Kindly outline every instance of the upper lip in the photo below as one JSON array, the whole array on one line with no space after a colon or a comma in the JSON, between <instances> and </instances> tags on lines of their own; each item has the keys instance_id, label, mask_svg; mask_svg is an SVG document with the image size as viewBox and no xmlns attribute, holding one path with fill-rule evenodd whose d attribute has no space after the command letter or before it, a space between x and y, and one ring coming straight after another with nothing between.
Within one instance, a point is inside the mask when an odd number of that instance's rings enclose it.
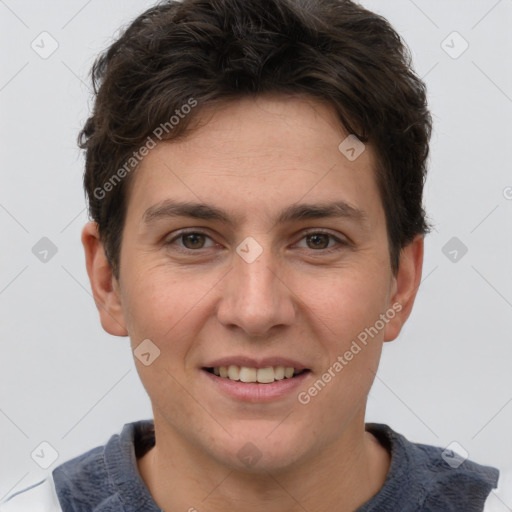
<instances>
[{"instance_id":1,"label":"upper lip","mask_svg":"<svg viewBox=\"0 0 512 512\"><path fill-rule=\"evenodd\" d=\"M275 367L276 366L291 367L297 370L305 370L309 368L307 366L295 360L287 358L275 356L271 356L263 358L256 358L239 355L240 356L229 356L217 359L207 363L203 366L206 368L212 368L231 365L255 368Z\"/></svg>"}]
</instances>

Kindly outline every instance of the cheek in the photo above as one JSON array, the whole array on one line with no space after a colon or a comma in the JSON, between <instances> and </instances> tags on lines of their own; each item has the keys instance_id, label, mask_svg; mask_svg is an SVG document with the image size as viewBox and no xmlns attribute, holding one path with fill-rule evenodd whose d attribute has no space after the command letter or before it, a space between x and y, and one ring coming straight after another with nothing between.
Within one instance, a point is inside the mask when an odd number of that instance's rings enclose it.
<instances>
[{"instance_id":1,"label":"cheek","mask_svg":"<svg viewBox=\"0 0 512 512\"><path fill-rule=\"evenodd\" d=\"M332 277L328 286L317 288L317 292L308 294L310 309L315 313L318 330L317 334L327 354L322 371L317 377L314 386L302 390L305 394L301 403L308 402L317 412L323 421L331 421L332 414L339 420L346 417L347 412L354 409L363 401L372 384L379 362L385 330L391 319L391 315L386 316L387 312L389 291L383 279L380 283L375 274L369 279L358 273L348 272L334 281Z\"/></svg>"},{"instance_id":2,"label":"cheek","mask_svg":"<svg viewBox=\"0 0 512 512\"><path fill-rule=\"evenodd\" d=\"M191 319L202 301L213 288L218 281L218 277L206 274L198 275L189 272L186 274L168 266L162 265L156 265L145 268L143 272L134 272L138 277L129 283L125 288L125 307L133 332L138 336L152 337L161 341L178 336L180 332L194 324Z\"/></svg>"},{"instance_id":3,"label":"cheek","mask_svg":"<svg viewBox=\"0 0 512 512\"><path fill-rule=\"evenodd\" d=\"M372 327L388 306L390 290L385 278L379 277L379 273L366 270L367 269L347 269L331 270L324 276L316 276L310 279L302 280L304 302L316 318L316 323L323 328L323 338L329 341L329 345L332 349L341 350L354 338L366 328Z\"/></svg>"},{"instance_id":4,"label":"cheek","mask_svg":"<svg viewBox=\"0 0 512 512\"><path fill-rule=\"evenodd\" d=\"M177 276L176 270L172 271L163 267L151 267L143 273L138 273L138 278L125 287L126 305L125 309L129 320L129 334L137 368L141 381L152 401L153 406L164 412L169 405L169 397L172 397L173 408L190 408L190 397L186 392L187 372L193 370L187 367L187 356L201 328L202 321L198 317L202 310L202 302L216 280L196 276L185 278ZM137 357L138 347L143 347L142 342L148 339L157 347L150 347L152 362L147 366L142 358ZM200 410L189 413L200 415Z\"/></svg>"},{"instance_id":5,"label":"cheek","mask_svg":"<svg viewBox=\"0 0 512 512\"><path fill-rule=\"evenodd\" d=\"M308 386L300 390L297 399L302 406L309 410L308 415L315 418L315 423L334 436L344 428L365 403L377 371L382 349L384 328L379 329L380 325L375 326L382 311L378 306L373 308L374 314L369 313L372 308L368 304L368 310L362 311L357 309L345 310L346 315L345 322L341 319L332 327L329 338L324 338L324 344L328 353L327 363Z\"/></svg>"}]
</instances>

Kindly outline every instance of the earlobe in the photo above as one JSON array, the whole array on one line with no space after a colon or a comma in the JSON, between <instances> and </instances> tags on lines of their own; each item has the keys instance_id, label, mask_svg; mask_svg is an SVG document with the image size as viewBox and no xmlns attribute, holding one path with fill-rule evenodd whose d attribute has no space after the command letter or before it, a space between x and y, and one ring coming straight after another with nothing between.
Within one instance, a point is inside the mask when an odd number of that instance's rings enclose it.
<instances>
[{"instance_id":1,"label":"earlobe","mask_svg":"<svg viewBox=\"0 0 512 512\"><path fill-rule=\"evenodd\" d=\"M399 268L395 278L394 291L388 307L396 312L395 316L390 320L386 326L384 334L384 341L391 341L397 338L403 326L411 313L421 280L424 249L424 239L423 235L417 235L414 240L401 250Z\"/></svg>"},{"instance_id":2,"label":"earlobe","mask_svg":"<svg viewBox=\"0 0 512 512\"><path fill-rule=\"evenodd\" d=\"M102 326L105 331L114 336L128 336L119 291L114 278L111 267L106 257L102 243L100 241L97 223L93 222L89 222L83 227L81 238L85 253L86 266L94 299L99 312Z\"/></svg>"}]
</instances>

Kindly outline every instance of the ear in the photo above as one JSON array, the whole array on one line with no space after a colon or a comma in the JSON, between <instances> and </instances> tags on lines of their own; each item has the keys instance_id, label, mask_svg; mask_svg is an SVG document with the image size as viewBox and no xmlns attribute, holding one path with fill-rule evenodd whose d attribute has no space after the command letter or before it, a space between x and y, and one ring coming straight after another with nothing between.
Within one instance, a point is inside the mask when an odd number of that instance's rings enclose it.
<instances>
[{"instance_id":1,"label":"ear","mask_svg":"<svg viewBox=\"0 0 512 512\"><path fill-rule=\"evenodd\" d=\"M84 227L82 231L81 240L85 250L86 266L91 286L94 299L99 312L102 326L105 331L115 336L128 336L121 302L118 284L112 272L112 269L106 257L103 246L100 240L97 222L89 222Z\"/></svg>"},{"instance_id":2,"label":"ear","mask_svg":"<svg viewBox=\"0 0 512 512\"><path fill-rule=\"evenodd\" d=\"M421 280L424 250L424 239L423 235L417 235L414 240L402 249L400 255L399 269L396 276L393 277L393 292L388 311L393 310L396 314L386 325L384 333L384 341L391 341L397 338L403 326L410 315Z\"/></svg>"}]
</instances>

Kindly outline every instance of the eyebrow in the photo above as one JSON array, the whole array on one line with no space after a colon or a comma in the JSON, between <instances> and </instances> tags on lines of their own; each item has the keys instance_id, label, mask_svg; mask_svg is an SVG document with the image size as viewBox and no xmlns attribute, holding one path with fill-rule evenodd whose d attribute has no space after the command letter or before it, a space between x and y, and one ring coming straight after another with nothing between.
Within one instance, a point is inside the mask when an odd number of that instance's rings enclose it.
<instances>
[{"instance_id":1,"label":"eyebrow","mask_svg":"<svg viewBox=\"0 0 512 512\"><path fill-rule=\"evenodd\" d=\"M218 221L230 225L234 225L239 217L231 217L228 212L217 207L203 203L184 202L167 199L148 208L144 213L142 219L144 224L149 225L163 218L186 217L197 219ZM308 203L290 205L281 212L277 219L277 223L287 223L292 221L327 218L346 218L364 224L369 221L366 212L343 201L336 201L327 203L312 204Z\"/></svg>"}]
</instances>

